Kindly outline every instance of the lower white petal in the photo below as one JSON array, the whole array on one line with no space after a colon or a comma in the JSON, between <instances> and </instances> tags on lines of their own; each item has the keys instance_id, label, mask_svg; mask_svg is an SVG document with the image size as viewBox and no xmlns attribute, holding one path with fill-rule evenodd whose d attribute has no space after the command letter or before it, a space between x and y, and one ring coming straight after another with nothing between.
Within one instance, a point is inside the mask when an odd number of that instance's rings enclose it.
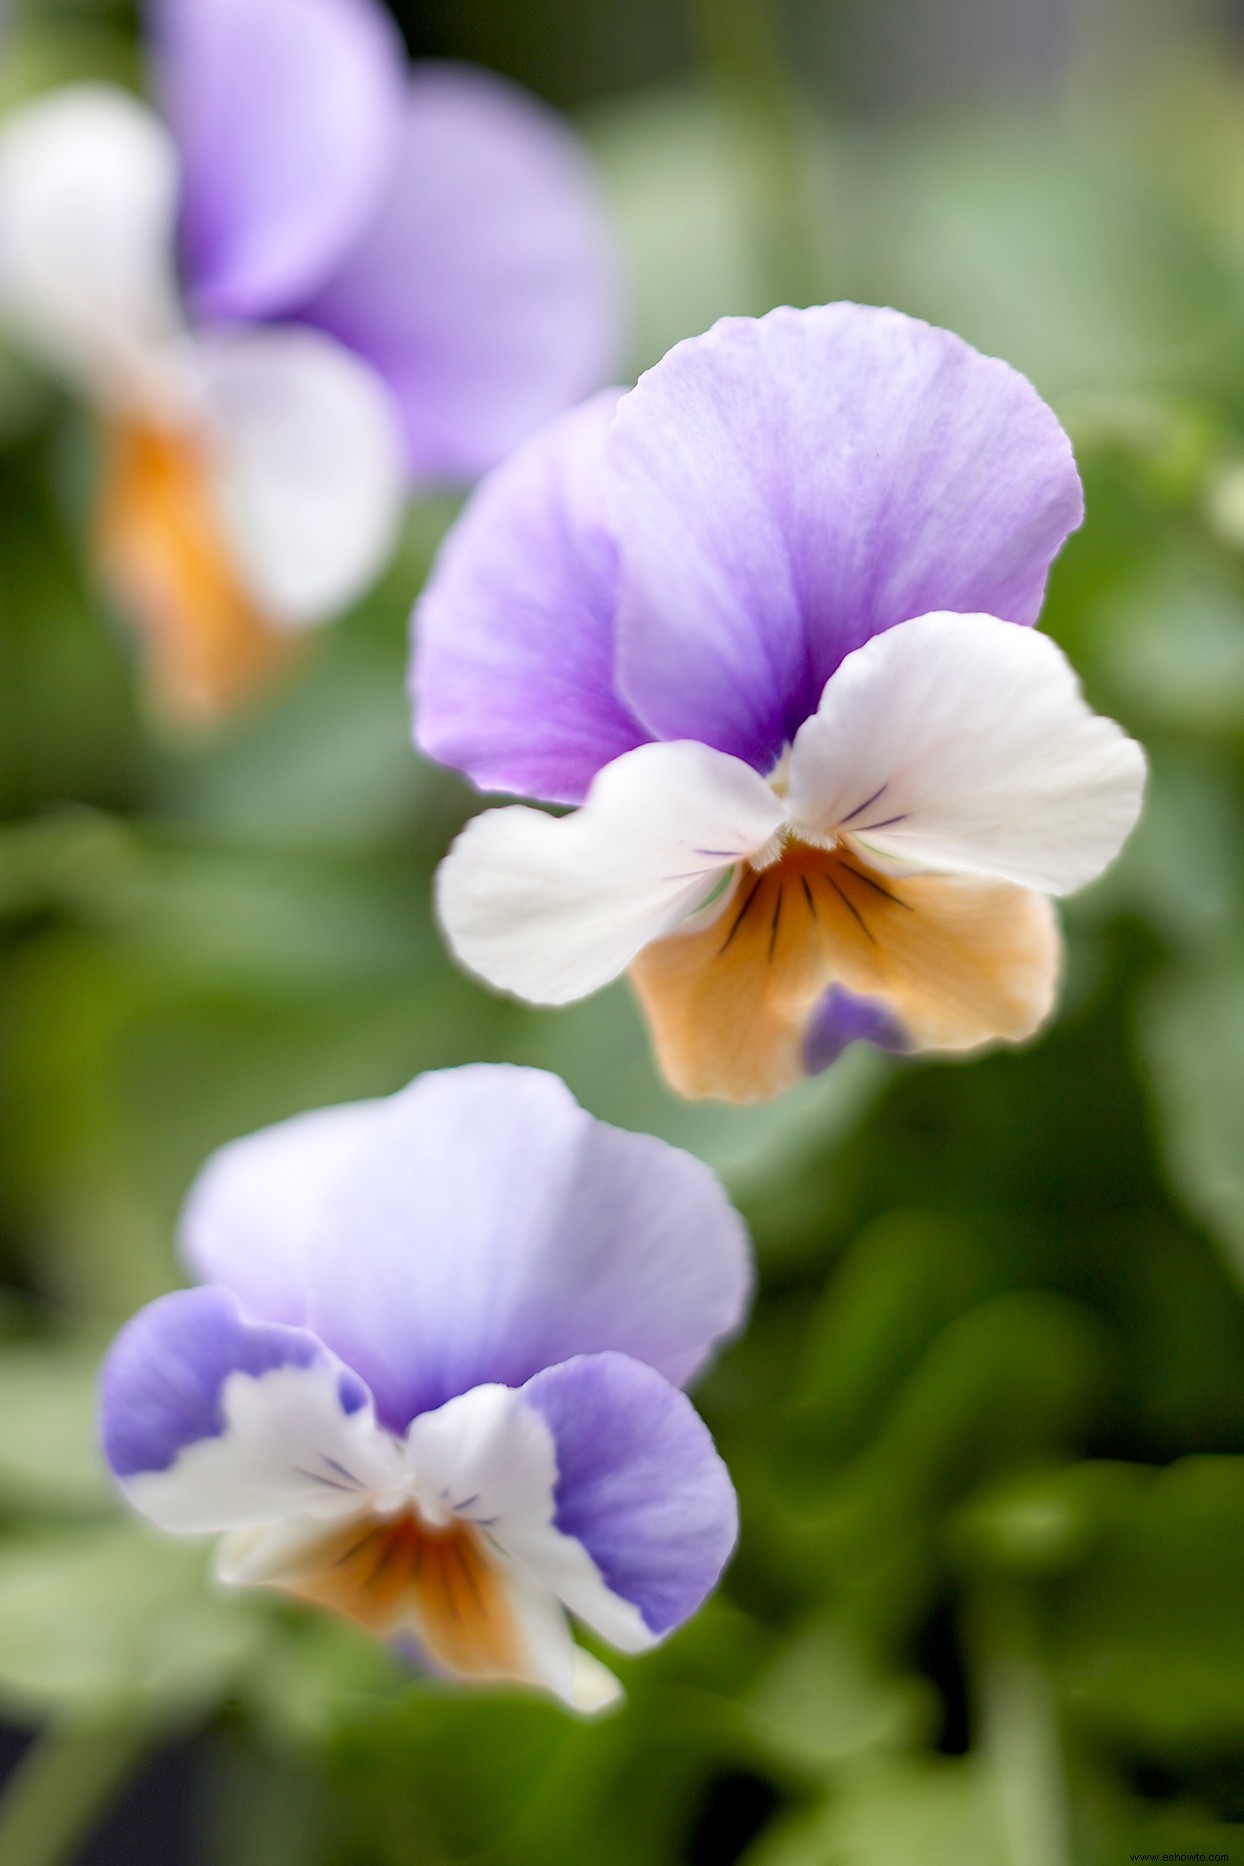
<instances>
[{"instance_id":1,"label":"lower white petal","mask_svg":"<svg viewBox=\"0 0 1244 1866\"><path fill-rule=\"evenodd\" d=\"M451 1522L438 1530L408 1508L383 1516L364 1511L330 1525L303 1514L278 1523L233 1532L217 1547L216 1572L227 1585L273 1587L347 1618L379 1638L414 1646L423 1662L445 1677L472 1681L506 1681L544 1688L578 1711L595 1712L616 1699L621 1689L606 1669L575 1645L563 1607L548 1586L497 1550L484 1533Z\"/></svg>"},{"instance_id":2,"label":"lower white petal","mask_svg":"<svg viewBox=\"0 0 1244 1866\"><path fill-rule=\"evenodd\" d=\"M197 372L218 459L218 488L224 518L244 577L276 625L297 628L325 618L355 599L376 576L393 548L404 501L405 474L398 420L388 391L376 371L330 338L307 328L265 327L201 338L196 346Z\"/></svg>"},{"instance_id":3,"label":"lower white petal","mask_svg":"<svg viewBox=\"0 0 1244 1866\"><path fill-rule=\"evenodd\" d=\"M142 401L160 350L181 323L173 265L178 183L177 160L170 137L153 113L127 93L103 83L54 90L12 112L0 133L0 308L25 340L51 363L108 403Z\"/></svg>"},{"instance_id":4,"label":"lower white petal","mask_svg":"<svg viewBox=\"0 0 1244 1866\"><path fill-rule=\"evenodd\" d=\"M616 1705L624 1695L622 1686L613 1673L594 1656L581 1647L575 1647L575 1668L569 1705L583 1715L595 1715Z\"/></svg>"},{"instance_id":5,"label":"lower white petal","mask_svg":"<svg viewBox=\"0 0 1244 1866\"><path fill-rule=\"evenodd\" d=\"M215 1548L214 1567L217 1578L227 1586L262 1586L280 1584L282 1577L300 1564L325 1537L324 1518L300 1513L277 1522L236 1529L222 1536ZM348 1520L347 1512L342 1511L343 1520Z\"/></svg>"},{"instance_id":6,"label":"lower white petal","mask_svg":"<svg viewBox=\"0 0 1244 1866\"><path fill-rule=\"evenodd\" d=\"M468 824L437 873L437 907L447 938L460 961L490 983L531 1001L554 1004L581 998L618 976L643 947L688 919L738 860L762 850L783 822L784 808L762 777L740 761L692 741L643 745L603 767L579 810L561 819L521 806L486 812Z\"/></svg>"},{"instance_id":7,"label":"lower white petal","mask_svg":"<svg viewBox=\"0 0 1244 1866\"><path fill-rule=\"evenodd\" d=\"M628 1651L654 1642L634 1607L611 1593L585 1549L554 1526L557 1462L550 1428L514 1389L490 1385L472 1390L412 1422L403 1459L394 1441L370 1427L382 1447L370 1491L341 1492L318 1507L284 1483L246 1416L257 1408L257 1397L230 1395L228 1463L233 1530L217 1548L217 1573L226 1584L274 1587L347 1618L383 1639L413 1641L432 1668L454 1678L520 1682L545 1688L573 1708L590 1714L615 1701L621 1689L606 1669L576 1646L566 1619L567 1606ZM265 1396L269 1438L275 1414L283 1415L282 1453L308 1474L368 1471L365 1447L337 1445L340 1456L325 1454L322 1416L298 1446L290 1415L308 1427L307 1395L289 1384ZM237 1509L240 1484L253 1489L266 1477L287 1506L285 1515L245 1523ZM221 1519L219 1487L200 1444L187 1476Z\"/></svg>"},{"instance_id":8,"label":"lower white petal","mask_svg":"<svg viewBox=\"0 0 1244 1866\"><path fill-rule=\"evenodd\" d=\"M639 1651L656 1642L635 1605L610 1590L584 1545L555 1526L555 1495L558 1473L556 1447L549 1426L515 1389L491 1385L478 1387L414 1421L408 1435L407 1458L422 1510L434 1520L438 1510L479 1526L516 1576L526 1576L620 1650Z\"/></svg>"},{"instance_id":9,"label":"lower white petal","mask_svg":"<svg viewBox=\"0 0 1244 1866\"><path fill-rule=\"evenodd\" d=\"M1115 723L1091 712L1066 656L1047 635L987 616L943 613L899 624L848 656L826 685L818 712L798 731L791 759L788 802L793 819L821 835L846 834L868 854L915 869L988 875L1047 893L1064 894L1095 878L1119 850L1138 818L1145 780L1145 754Z\"/></svg>"}]
</instances>

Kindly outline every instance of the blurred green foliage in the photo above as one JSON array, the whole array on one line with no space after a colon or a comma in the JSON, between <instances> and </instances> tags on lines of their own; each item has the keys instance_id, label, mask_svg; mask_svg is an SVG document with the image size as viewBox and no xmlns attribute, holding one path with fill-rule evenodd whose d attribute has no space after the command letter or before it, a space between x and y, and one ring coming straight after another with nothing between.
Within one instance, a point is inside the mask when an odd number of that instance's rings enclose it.
<instances>
[{"instance_id":1,"label":"blurred green foliage","mask_svg":"<svg viewBox=\"0 0 1244 1866\"><path fill-rule=\"evenodd\" d=\"M142 713L124 640L87 581L81 545L92 440L77 413L9 356L0 365L0 1254L0 1714L47 1733L14 1791L33 1824L73 1779L97 1802L142 1744L197 1732L199 1866L715 1866L1110 1866L1140 1851L1244 1852L1244 496L1244 77L1220 48L1137 70L1106 94L1075 82L1011 101L864 121L822 108L809 88L766 155L773 90L748 101L727 43L707 88L684 76L711 33L648 8L630 66L604 82L590 36L547 64L549 94L605 96L586 119L632 258L636 368L723 311L760 311L798 274L818 293L893 300L1029 370L1071 425L1087 480L1089 521L1056 568L1045 622L1081 666L1091 697L1150 745L1154 773L1147 818L1117 868L1071 908L1064 1006L1036 1046L974 1062L899 1064L862 1052L772 1109L682 1107L658 1086L625 988L556 1015L490 999L448 965L429 914L429 876L472 799L411 754L403 689L406 613L453 505L415 511L399 560L366 605L315 642L285 689L211 741L168 741ZM755 1230L762 1284L753 1324L699 1390L743 1497L743 1543L721 1596L656 1656L623 1666L628 1706L592 1725L536 1701L424 1684L349 1629L209 1587L201 1550L163 1542L118 1516L93 1446L93 1367L113 1325L179 1277L170 1242L181 1195L212 1146L306 1106L394 1089L421 1068L501 1057L557 1068L595 1113L690 1145L722 1169ZM135 71L123 9L57 2L5 77L9 92L85 69ZM496 9L473 6L452 49L488 56ZM798 187L767 236L764 186L784 172ZM519 63L515 14L493 62Z\"/></svg>"}]
</instances>

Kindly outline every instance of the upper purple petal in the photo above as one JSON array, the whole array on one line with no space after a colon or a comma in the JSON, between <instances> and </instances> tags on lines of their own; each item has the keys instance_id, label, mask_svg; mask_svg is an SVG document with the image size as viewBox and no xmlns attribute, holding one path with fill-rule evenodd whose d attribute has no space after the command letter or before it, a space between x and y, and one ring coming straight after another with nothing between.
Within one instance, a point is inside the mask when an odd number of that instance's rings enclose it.
<instances>
[{"instance_id":1,"label":"upper purple petal","mask_svg":"<svg viewBox=\"0 0 1244 1866\"><path fill-rule=\"evenodd\" d=\"M418 745L431 757L460 768L480 787L567 804L581 801L596 770L648 738L617 698L613 686L613 619L617 595L617 555L604 506L603 461L618 392L607 391L550 424L482 482L446 541L416 610L412 687Z\"/></svg>"},{"instance_id":2,"label":"upper purple petal","mask_svg":"<svg viewBox=\"0 0 1244 1866\"><path fill-rule=\"evenodd\" d=\"M689 1378L718 1340L737 1325L750 1292L750 1258L744 1229L714 1175L701 1162L651 1137L610 1128L580 1109L561 1080L535 1070L479 1065L425 1076L387 1104L370 1143L328 1197L321 1245L311 1272L308 1322L372 1387L381 1419L399 1430L416 1414L487 1381L517 1386L539 1370L576 1354L615 1348L649 1363L675 1382Z\"/></svg>"},{"instance_id":3,"label":"upper purple petal","mask_svg":"<svg viewBox=\"0 0 1244 1866\"><path fill-rule=\"evenodd\" d=\"M1050 562L1082 516L1082 495L1069 443L1053 414L1023 377L950 334L888 310L840 304L806 310L779 309L759 321L731 318L671 351L619 405L610 454L623 576L617 627L618 690L633 712L657 737L696 738L767 771L817 704L825 682L848 652L892 625L937 610L980 612L1031 625L1038 615Z\"/></svg>"},{"instance_id":4,"label":"upper purple petal","mask_svg":"<svg viewBox=\"0 0 1244 1866\"><path fill-rule=\"evenodd\" d=\"M406 59L396 28L378 0L153 0L155 81L182 156L183 174L181 245L192 304L201 317L251 319L289 312L323 284L370 218L389 181L398 147L405 96Z\"/></svg>"},{"instance_id":5,"label":"upper purple petal","mask_svg":"<svg viewBox=\"0 0 1244 1866\"><path fill-rule=\"evenodd\" d=\"M365 1145L374 1127L376 1103L364 1101L310 1111L225 1145L212 1155L193 1184L180 1218L179 1240L182 1257L200 1281L221 1284L233 1291L250 1317L298 1326L307 1322L307 1266L321 1224L327 1190Z\"/></svg>"},{"instance_id":6,"label":"upper purple petal","mask_svg":"<svg viewBox=\"0 0 1244 1866\"><path fill-rule=\"evenodd\" d=\"M745 1231L714 1175L702 1163L654 1138L609 1128L580 1109L559 1079L534 1070L480 1065L424 1076L398 1095L358 1110L367 1133L350 1136L338 1169L325 1176L316 1161L318 1134L310 1120L287 1124L233 1157L241 1172L209 1169L195 1196L197 1237L215 1237L210 1253L197 1250L214 1274L234 1276L249 1303L268 1285L249 1259L270 1254L278 1272L271 1283L283 1317L289 1317L290 1234L278 1223L266 1244L264 1221L288 1197L297 1211L306 1209L303 1173L315 1188L316 1217L304 1233L305 1303L301 1319L372 1387L382 1423L400 1432L414 1415L488 1381L517 1386L537 1371L575 1354L618 1348L680 1382L692 1375L717 1340L738 1325L751 1288L750 1258Z\"/></svg>"},{"instance_id":7,"label":"upper purple petal","mask_svg":"<svg viewBox=\"0 0 1244 1866\"><path fill-rule=\"evenodd\" d=\"M171 1293L145 1307L120 1331L105 1360L101 1387L101 1431L105 1455L118 1478L167 1469L187 1445L223 1434L222 1388L230 1374L241 1372L255 1378L283 1366L307 1367L327 1359L320 1341L303 1329L246 1322L232 1293L217 1287ZM340 1394L343 1410L351 1413L367 1402L366 1391L353 1375L342 1372Z\"/></svg>"},{"instance_id":8,"label":"upper purple petal","mask_svg":"<svg viewBox=\"0 0 1244 1866\"><path fill-rule=\"evenodd\" d=\"M600 386L612 374L619 342L619 262L585 149L556 116L526 93L489 73L452 65L422 64L415 69L397 162L378 210L340 268L300 312L368 358L388 380L404 415L411 472L422 481L466 483L493 465L546 420Z\"/></svg>"},{"instance_id":9,"label":"upper purple petal","mask_svg":"<svg viewBox=\"0 0 1244 1866\"><path fill-rule=\"evenodd\" d=\"M706 1427L684 1395L646 1366L615 1352L570 1359L535 1376L523 1389L524 1398L543 1416L555 1440L558 1472L555 1496L555 1526L585 1546L612 1591L635 1605L652 1633L665 1634L693 1613L716 1584L738 1536L737 1502L731 1481Z\"/></svg>"}]
</instances>

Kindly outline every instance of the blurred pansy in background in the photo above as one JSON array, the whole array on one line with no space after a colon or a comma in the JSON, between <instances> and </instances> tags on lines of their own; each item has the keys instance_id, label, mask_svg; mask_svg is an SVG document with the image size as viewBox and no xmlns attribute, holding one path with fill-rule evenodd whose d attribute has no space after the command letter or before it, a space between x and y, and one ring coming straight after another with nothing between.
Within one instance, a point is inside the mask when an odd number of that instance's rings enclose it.
<instances>
[{"instance_id":1,"label":"blurred pansy in background","mask_svg":"<svg viewBox=\"0 0 1244 1866\"><path fill-rule=\"evenodd\" d=\"M172 718L210 721L271 680L305 628L337 613L367 587L390 554L407 490L471 481L531 430L609 375L619 334L619 288L612 240L585 154L568 127L517 87L465 66L428 63L411 69L388 13L368 0L159 0L150 8L152 75L163 118L123 90L94 82L51 91L20 105L0 131L0 312L17 338L82 392L99 415L101 452L92 545L99 574L141 636L154 700Z\"/></svg>"},{"instance_id":2,"label":"blurred pansy in background","mask_svg":"<svg viewBox=\"0 0 1244 1866\"><path fill-rule=\"evenodd\" d=\"M103 1442L128 1501L166 1531L222 1534L217 1571L226 1582L281 1588L412 1648L433 1669L458 1678L513 1680L545 1688L578 1710L598 1710L618 1696L617 1680L570 1638L564 1608L624 1653L647 1649L693 1614L716 1584L738 1530L734 1490L707 1430L680 1388L741 1320L751 1291L750 1251L743 1225L709 1168L666 1143L595 1122L547 1072L482 1065L424 1076L396 1096L302 1115L221 1150L193 1189L184 1220L184 1252L207 1286L158 1298L122 1330L103 1371Z\"/></svg>"},{"instance_id":3,"label":"blurred pansy in background","mask_svg":"<svg viewBox=\"0 0 1244 1866\"><path fill-rule=\"evenodd\" d=\"M1092 881L1117 853L1139 814L1146 766L1139 746L1089 709L1062 650L1032 628L1053 556L1082 516L1081 490L1067 436L1025 379L949 334L892 312L844 304L722 323L678 346L624 397L606 393L551 426L481 487L445 546L418 608L414 688L418 744L485 787L581 807L563 819L517 805L469 823L439 871L438 910L454 953L486 981L535 1003L568 1003L630 970L667 1080L683 1095L747 1102L778 1094L861 1038L888 1048L960 1050L1032 1034L1053 1008L1061 944L1050 900Z\"/></svg>"}]
</instances>

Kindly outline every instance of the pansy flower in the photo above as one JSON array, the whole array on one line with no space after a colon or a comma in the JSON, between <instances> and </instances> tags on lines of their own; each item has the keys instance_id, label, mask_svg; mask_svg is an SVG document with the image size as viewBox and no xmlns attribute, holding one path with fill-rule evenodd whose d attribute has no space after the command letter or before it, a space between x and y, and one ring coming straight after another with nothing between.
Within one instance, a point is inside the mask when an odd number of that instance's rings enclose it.
<instances>
[{"instance_id":1,"label":"pansy flower","mask_svg":"<svg viewBox=\"0 0 1244 1866\"><path fill-rule=\"evenodd\" d=\"M369 584L390 551L407 486L470 481L539 424L605 379L617 330L613 248L581 146L549 111L505 82L466 68L430 64L410 69L392 21L376 0L156 0L150 9L154 87L164 115L108 85L75 86L34 99L12 114L0 138L0 311L17 334L78 387L96 407L103 441L93 540L99 571L144 642L152 689L165 712L209 718L259 686L283 663L300 631L340 610Z\"/></svg>"},{"instance_id":2,"label":"pansy flower","mask_svg":"<svg viewBox=\"0 0 1244 1866\"><path fill-rule=\"evenodd\" d=\"M949 334L890 311L841 304L725 321L678 346L627 394L603 394L552 425L482 484L449 538L417 610L413 684L418 745L486 788L579 807L562 817L514 804L471 821L439 870L438 913L457 956L488 983L536 1003L565 1004L630 970L667 1080L683 1094L746 1102L774 1095L861 1038L898 1050L963 1050L1032 1033L1052 1010L1061 949L1050 899L1091 881L1115 855L1139 814L1144 756L1116 725L1091 713L1062 651L1035 629L1050 563L1082 515L1081 491L1067 436L1025 379Z\"/></svg>"},{"instance_id":3,"label":"pansy flower","mask_svg":"<svg viewBox=\"0 0 1244 1866\"><path fill-rule=\"evenodd\" d=\"M308 1113L222 1149L193 1188L183 1222L184 1255L206 1286L161 1297L129 1322L110 1350L102 1380L102 1443L126 1498L165 1531L219 1534L218 1570L225 1582L282 1589L415 1651L436 1671L466 1679L508 1679L542 1687L579 1709L596 1709L617 1695L616 1680L571 1638L565 1610L624 1653L649 1648L695 1611L715 1584L737 1536L735 1492L707 1431L681 1388L741 1318L750 1292L750 1256L743 1226L708 1167L657 1139L604 1126L580 1109L559 1079L534 1070L479 1065L422 1077L395 1097Z\"/></svg>"}]
</instances>

